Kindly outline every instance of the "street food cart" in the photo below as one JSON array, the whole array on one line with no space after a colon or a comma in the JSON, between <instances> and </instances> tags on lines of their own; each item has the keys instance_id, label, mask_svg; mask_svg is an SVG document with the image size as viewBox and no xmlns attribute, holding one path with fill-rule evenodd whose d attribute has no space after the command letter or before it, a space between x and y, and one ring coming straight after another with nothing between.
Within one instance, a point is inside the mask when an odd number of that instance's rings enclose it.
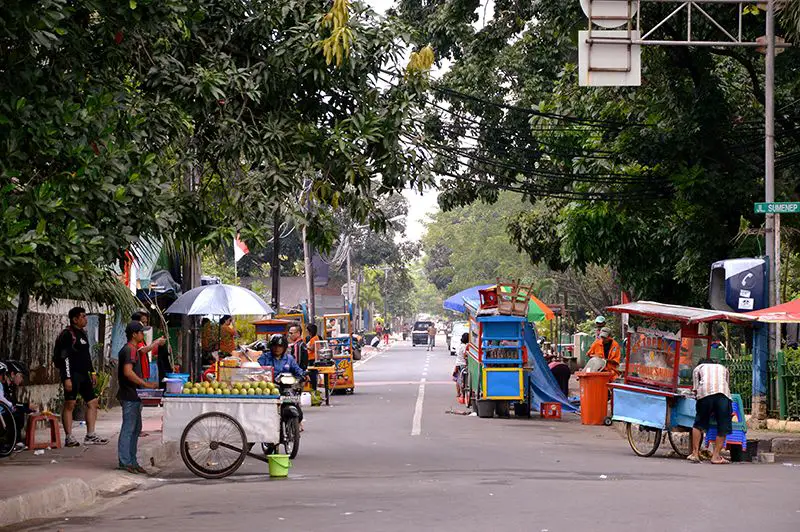
<instances>
[{"instance_id":1,"label":"street food cart","mask_svg":"<svg viewBox=\"0 0 800 532\"><path fill-rule=\"evenodd\" d=\"M516 316L497 315L470 317L469 342L467 349L469 384L465 393L469 395L468 399L480 417L492 417L496 411L500 415L508 415L510 402L525 403L527 395L525 384L527 380L525 375L527 359L524 343L523 330L526 318Z\"/></svg>"},{"instance_id":2,"label":"street food cart","mask_svg":"<svg viewBox=\"0 0 800 532\"><path fill-rule=\"evenodd\" d=\"M610 307L606 309L612 312L642 317L645 324L628 329L626 354L623 382L608 383L612 393L612 421L625 422L627 439L634 453L640 456L651 456L657 451L665 430L672 447L678 455L685 457L691 453L691 439L677 434L691 431L695 416L695 400L692 389L692 375L694 367L703 359L710 357L711 341L709 325L717 321L745 324L756 320L743 314L642 301Z\"/></svg>"},{"instance_id":3,"label":"street food cart","mask_svg":"<svg viewBox=\"0 0 800 532\"><path fill-rule=\"evenodd\" d=\"M327 341L332 353L332 357L336 370L333 390L342 390L346 393L353 393L355 386L353 368L353 358L354 340L350 316L347 312L338 314L323 315L323 341Z\"/></svg>"}]
</instances>

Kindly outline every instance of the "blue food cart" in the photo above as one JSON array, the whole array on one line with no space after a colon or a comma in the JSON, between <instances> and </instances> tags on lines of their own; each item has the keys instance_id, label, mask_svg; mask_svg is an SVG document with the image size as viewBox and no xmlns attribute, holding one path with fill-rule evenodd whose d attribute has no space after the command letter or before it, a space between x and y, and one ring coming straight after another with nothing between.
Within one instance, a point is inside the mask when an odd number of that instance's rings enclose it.
<instances>
[{"instance_id":1,"label":"blue food cart","mask_svg":"<svg viewBox=\"0 0 800 532\"><path fill-rule=\"evenodd\" d=\"M692 371L701 360L710 357L711 339L709 324L718 321L745 324L753 322L753 318L743 314L642 301L609 307L607 311L643 317L645 325L629 328L626 338L626 355L622 382L609 383L612 396L612 420L625 423L627 440L636 455L645 457L653 455L660 447L664 430L674 451L685 458L691 451L691 438L678 434L691 432L695 416L695 401L692 389Z\"/></svg>"}]
</instances>

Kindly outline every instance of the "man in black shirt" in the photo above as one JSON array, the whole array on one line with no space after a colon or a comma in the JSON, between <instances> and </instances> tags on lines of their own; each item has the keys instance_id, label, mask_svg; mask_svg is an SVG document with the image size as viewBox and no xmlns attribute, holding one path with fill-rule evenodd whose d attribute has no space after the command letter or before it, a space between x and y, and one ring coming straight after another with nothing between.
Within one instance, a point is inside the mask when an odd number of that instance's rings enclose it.
<instances>
[{"instance_id":1,"label":"man in black shirt","mask_svg":"<svg viewBox=\"0 0 800 532\"><path fill-rule=\"evenodd\" d=\"M145 381L142 377L138 346L144 339L144 327L140 321L131 321L126 328L127 342L119 352L118 374L119 384L118 398L122 407L122 423L118 443L118 467L132 473L148 473L137 462L138 439L142 428L142 404L137 392L137 388L155 389L158 383Z\"/></svg>"},{"instance_id":2,"label":"man in black shirt","mask_svg":"<svg viewBox=\"0 0 800 532\"><path fill-rule=\"evenodd\" d=\"M61 374L61 378L64 389L64 407L62 413L62 422L66 436L65 447L76 447L80 444L72 435L73 414L78 394L82 397L86 406L86 419L87 431L83 444L104 445L108 443L108 439L98 436L95 432L95 426L98 410L98 400L94 391L96 379L89 347L88 337L84 329L88 322L85 309L78 307L74 307L69 312L70 325L59 336L56 342L55 353L55 362Z\"/></svg>"}]
</instances>

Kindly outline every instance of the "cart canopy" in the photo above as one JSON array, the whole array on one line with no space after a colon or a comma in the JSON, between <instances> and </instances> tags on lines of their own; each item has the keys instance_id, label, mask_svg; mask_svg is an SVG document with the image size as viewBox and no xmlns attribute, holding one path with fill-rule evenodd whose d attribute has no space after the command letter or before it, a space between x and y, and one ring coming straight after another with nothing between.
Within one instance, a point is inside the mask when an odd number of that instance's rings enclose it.
<instances>
[{"instance_id":1,"label":"cart canopy","mask_svg":"<svg viewBox=\"0 0 800 532\"><path fill-rule=\"evenodd\" d=\"M614 306L606 308L610 312L630 314L657 319L676 321L686 324L725 321L740 324L754 323L757 319L752 313L739 313L675 305L646 301L638 301Z\"/></svg>"}]
</instances>

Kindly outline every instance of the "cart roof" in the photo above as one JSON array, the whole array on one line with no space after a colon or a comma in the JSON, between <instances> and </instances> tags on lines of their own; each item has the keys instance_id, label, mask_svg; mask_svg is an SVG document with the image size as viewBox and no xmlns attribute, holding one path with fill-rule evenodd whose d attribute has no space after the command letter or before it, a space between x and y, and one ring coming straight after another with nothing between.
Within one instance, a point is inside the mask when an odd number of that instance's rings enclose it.
<instances>
[{"instance_id":1,"label":"cart roof","mask_svg":"<svg viewBox=\"0 0 800 532\"><path fill-rule=\"evenodd\" d=\"M720 321L724 321L741 324L756 322L756 317L740 313L699 308L645 301L638 301L609 307L606 310L617 313L624 313L659 319L676 321L687 324Z\"/></svg>"}]
</instances>

